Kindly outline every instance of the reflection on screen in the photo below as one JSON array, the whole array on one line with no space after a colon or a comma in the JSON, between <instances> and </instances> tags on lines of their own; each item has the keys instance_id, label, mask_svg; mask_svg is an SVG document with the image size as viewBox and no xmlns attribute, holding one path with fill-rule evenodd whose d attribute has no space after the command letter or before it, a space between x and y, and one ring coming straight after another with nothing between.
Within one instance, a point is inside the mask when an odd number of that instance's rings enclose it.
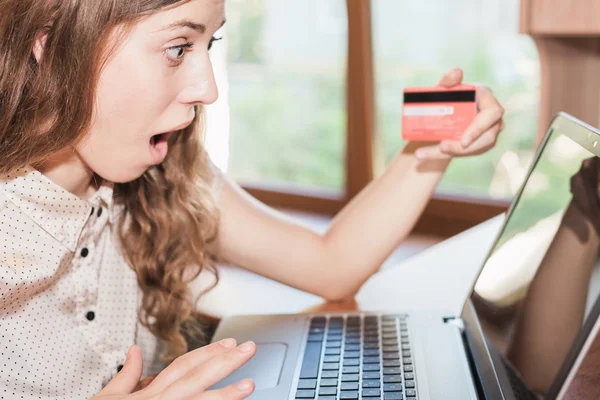
<instances>
[{"instance_id":1,"label":"reflection on screen","mask_svg":"<svg viewBox=\"0 0 600 400\"><path fill-rule=\"evenodd\" d=\"M541 394L545 393L554 379L600 290L598 252L600 245L600 203L598 194L600 186L600 159L564 135L554 131L548 141L501 236L477 281L472 299L488 341L501 351L532 389Z\"/></svg>"}]
</instances>

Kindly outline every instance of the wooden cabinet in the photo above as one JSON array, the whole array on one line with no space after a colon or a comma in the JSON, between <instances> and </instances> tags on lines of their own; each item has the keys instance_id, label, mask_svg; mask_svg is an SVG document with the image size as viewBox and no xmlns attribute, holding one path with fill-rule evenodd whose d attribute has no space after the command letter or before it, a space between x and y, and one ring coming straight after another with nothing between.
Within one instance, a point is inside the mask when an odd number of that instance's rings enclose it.
<instances>
[{"instance_id":1,"label":"wooden cabinet","mask_svg":"<svg viewBox=\"0 0 600 400\"><path fill-rule=\"evenodd\" d=\"M540 116L539 137L543 136L552 117L559 111L565 111L596 127L600 126L600 0L521 0L520 31L530 35L535 41L539 54L541 66Z\"/></svg>"},{"instance_id":2,"label":"wooden cabinet","mask_svg":"<svg viewBox=\"0 0 600 400\"><path fill-rule=\"evenodd\" d=\"M533 35L546 35L553 36L560 35L564 36L575 35L593 35L600 36L600 1L596 0L521 0L521 30Z\"/></svg>"}]
</instances>

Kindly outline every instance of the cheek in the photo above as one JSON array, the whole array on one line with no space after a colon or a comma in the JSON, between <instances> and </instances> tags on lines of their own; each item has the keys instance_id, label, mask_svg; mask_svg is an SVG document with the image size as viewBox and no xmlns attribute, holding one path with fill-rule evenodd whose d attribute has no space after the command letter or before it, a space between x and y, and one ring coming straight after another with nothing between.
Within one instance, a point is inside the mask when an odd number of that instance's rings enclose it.
<instances>
[{"instance_id":1,"label":"cheek","mask_svg":"<svg viewBox=\"0 0 600 400\"><path fill-rule=\"evenodd\" d=\"M126 182L138 178L149 166L149 140L159 125L163 114L170 103L170 94L165 90L160 68L152 68L139 61L139 57L125 57L115 56L102 72L97 88L96 103L89 135L76 148L86 163L97 173L104 178L116 182Z\"/></svg>"}]
</instances>

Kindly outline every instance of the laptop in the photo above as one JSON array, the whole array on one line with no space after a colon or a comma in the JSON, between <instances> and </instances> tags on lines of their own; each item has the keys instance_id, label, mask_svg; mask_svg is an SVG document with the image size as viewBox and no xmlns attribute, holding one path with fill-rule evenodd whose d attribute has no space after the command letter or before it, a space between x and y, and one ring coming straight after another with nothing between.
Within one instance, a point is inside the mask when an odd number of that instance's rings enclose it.
<instances>
[{"instance_id":1,"label":"laptop","mask_svg":"<svg viewBox=\"0 0 600 400\"><path fill-rule=\"evenodd\" d=\"M567 114L561 112L553 120L531 163L527 174L507 213L502 227L485 259L460 315L450 315L444 310L426 310L422 312L402 312L415 305L399 304L395 313L364 312L285 315L248 315L227 317L219 323L212 342L231 336L240 342L252 340L257 344L257 353L247 364L214 387L219 388L249 377L255 381L256 389L249 399L267 400L312 399L383 399L387 400L440 399L517 399L556 398L565 392L600 326L597 322L600 311L600 263L597 257L600 239L588 217L593 214L590 193L598 193L600 170L600 132Z\"/></svg>"}]
</instances>

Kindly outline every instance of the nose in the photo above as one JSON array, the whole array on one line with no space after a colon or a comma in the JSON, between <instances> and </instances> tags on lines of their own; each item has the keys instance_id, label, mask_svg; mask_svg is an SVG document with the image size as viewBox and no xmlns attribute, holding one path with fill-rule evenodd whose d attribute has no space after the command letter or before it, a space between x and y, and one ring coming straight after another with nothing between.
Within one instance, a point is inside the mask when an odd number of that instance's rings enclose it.
<instances>
[{"instance_id":1,"label":"nose","mask_svg":"<svg viewBox=\"0 0 600 400\"><path fill-rule=\"evenodd\" d=\"M192 105L204 104L205 105L214 103L218 97L218 91L212 66L212 64L207 56L195 64L190 63L189 68L189 72L186 76L186 81L183 89L180 93L179 99L181 103Z\"/></svg>"}]
</instances>

